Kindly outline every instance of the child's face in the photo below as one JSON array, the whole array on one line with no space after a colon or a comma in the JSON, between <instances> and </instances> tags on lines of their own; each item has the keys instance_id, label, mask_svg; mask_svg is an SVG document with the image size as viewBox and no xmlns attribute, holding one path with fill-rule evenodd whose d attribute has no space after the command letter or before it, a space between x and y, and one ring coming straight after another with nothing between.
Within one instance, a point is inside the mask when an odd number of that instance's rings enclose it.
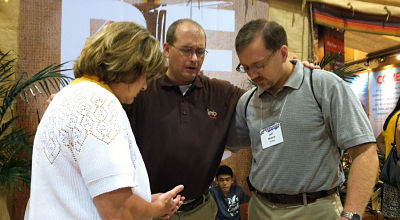
<instances>
[{"instance_id":1,"label":"child's face","mask_svg":"<svg viewBox=\"0 0 400 220\"><path fill-rule=\"evenodd\" d=\"M222 174L224 175L219 175L217 179L217 182L219 186L220 187L222 192L226 195L230 192L230 189L232 185L233 181L231 176L227 174Z\"/></svg>"}]
</instances>

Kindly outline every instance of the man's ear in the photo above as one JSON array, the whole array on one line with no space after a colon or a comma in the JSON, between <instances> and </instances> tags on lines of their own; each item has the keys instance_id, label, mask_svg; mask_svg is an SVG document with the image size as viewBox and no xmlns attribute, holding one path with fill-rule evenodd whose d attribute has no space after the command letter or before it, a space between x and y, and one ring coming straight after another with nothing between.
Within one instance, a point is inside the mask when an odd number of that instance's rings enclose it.
<instances>
[{"instance_id":1,"label":"man's ear","mask_svg":"<svg viewBox=\"0 0 400 220\"><path fill-rule=\"evenodd\" d=\"M280 48L280 52L282 57L282 61L285 62L286 62L286 61L288 58L288 47L285 45L284 45Z\"/></svg>"},{"instance_id":2,"label":"man's ear","mask_svg":"<svg viewBox=\"0 0 400 220\"><path fill-rule=\"evenodd\" d=\"M163 46L163 50L164 54L168 59L169 57L169 53L170 45L166 42L164 42Z\"/></svg>"}]
</instances>

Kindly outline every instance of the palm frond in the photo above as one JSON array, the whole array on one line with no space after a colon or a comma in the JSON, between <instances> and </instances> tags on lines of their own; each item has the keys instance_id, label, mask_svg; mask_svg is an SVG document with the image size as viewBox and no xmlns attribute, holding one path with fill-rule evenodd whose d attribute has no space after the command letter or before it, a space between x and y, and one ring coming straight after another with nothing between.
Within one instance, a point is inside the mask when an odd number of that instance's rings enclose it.
<instances>
[{"instance_id":1,"label":"palm frond","mask_svg":"<svg viewBox=\"0 0 400 220\"><path fill-rule=\"evenodd\" d=\"M356 73L360 72L365 70L365 68L359 66L353 67L355 66L348 66L342 65L331 71L334 73L345 81L347 82L351 82L351 81L360 76L355 74ZM343 57L343 53L334 53L323 57L320 62L315 63L315 64L320 66L321 68L322 69L328 65Z\"/></svg>"},{"instance_id":2,"label":"palm frond","mask_svg":"<svg viewBox=\"0 0 400 220\"><path fill-rule=\"evenodd\" d=\"M14 188L21 192L23 192L23 190L21 186L29 186L30 182L31 171L30 170L31 164L29 160L26 160L18 159L15 155L12 160L11 160L6 164L4 165L0 171L0 191L4 191L10 193L12 192Z\"/></svg>"},{"instance_id":3,"label":"palm frond","mask_svg":"<svg viewBox=\"0 0 400 220\"><path fill-rule=\"evenodd\" d=\"M9 59L9 52L8 52L4 54L2 53L0 57L0 63L1 63L0 67L0 71L6 73L7 73L13 70L13 63L14 63L16 59Z\"/></svg>"},{"instance_id":4,"label":"palm frond","mask_svg":"<svg viewBox=\"0 0 400 220\"><path fill-rule=\"evenodd\" d=\"M321 68L322 69L329 64L341 58L342 56L343 58L343 54L341 53L336 53L332 54L325 56L320 60L322 61L317 62L316 65L319 65Z\"/></svg>"},{"instance_id":5,"label":"palm frond","mask_svg":"<svg viewBox=\"0 0 400 220\"><path fill-rule=\"evenodd\" d=\"M31 163L30 160L20 159L19 155L28 153L31 156L32 143L30 140L33 135L28 133L23 129L14 129L7 135L3 136L0 140L0 191L6 191L11 193L13 188L22 191L21 185L29 185L30 181L30 167Z\"/></svg>"},{"instance_id":6,"label":"palm frond","mask_svg":"<svg viewBox=\"0 0 400 220\"><path fill-rule=\"evenodd\" d=\"M29 152L31 152L32 148L32 144L31 137L33 137L33 133L26 132L26 130L22 128L15 128L8 134L3 136L0 140L0 151L7 148L15 149L17 151L23 150Z\"/></svg>"},{"instance_id":7,"label":"palm frond","mask_svg":"<svg viewBox=\"0 0 400 220\"><path fill-rule=\"evenodd\" d=\"M7 130L12 124L15 120L16 122L17 117L12 117L12 118L6 121L5 122L1 121L0 132L0 137L4 135Z\"/></svg>"},{"instance_id":8,"label":"palm frond","mask_svg":"<svg viewBox=\"0 0 400 220\"><path fill-rule=\"evenodd\" d=\"M9 134L3 135L0 139L0 155L4 156L5 154L9 159L7 160L11 160L10 156L20 152L22 151L30 153L32 149L32 141L30 140L33 135L33 134L26 132L25 129L19 128L14 128ZM6 162L7 161L1 160L0 161L0 169L1 171L2 167Z\"/></svg>"},{"instance_id":9,"label":"palm frond","mask_svg":"<svg viewBox=\"0 0 400 220\"><path fill-rule=\"evenodd\" d=\"M30 170L31 164L30 160L22 159L20 158L21 154L27 154L31 155L32 149L32 143L30 140L33 135L28 133L23 129L14 129L7 135L3 135L0 139L0 191L5 191L9 193L16 189L22 192L22 186L28 186L30 183L30 176L31 172Z\"/></svg>"},{"instance_id":10,"label":"palm frond","mask_svg":"<svg viewBox=\"0 0 400 220\"><path fill-rule=\"evenodd\" d=\"M341 65L343 66L340 66L334 70L334 73L340 77L347 82L351 82L358 77L360 76L358 75L354 74L365 70L365 68L357 66L347 66Z\"/></svg>"},{"instance_id":11,"label":"palm frond","mask_svg":"<svg viewBox=\"0 0 400 220\"><path fill-rule=\"evenodd\" d=\"M69 70L60 68L66 63L58 64L52 64L44 68L30 78L25 72L15 79L15 66L16 59L10 58L9 52L4 53L0 50L0 100L2 100L0 107L0 191L5 191L10 193L15 189L22 191L22 186L29 186L30 182L30 169L31 167L30 160L21 159L21 155L31 154L32 150L32 134L21 128L15 128L14 123L18 117L15 110L18 108L17 99L20 99L29 104L31 96L36 99L38 95L51 95L51 89L59 90L59 85L65 86L72 78L65 76L62 72Z\"/></svg>"},{"instance_id":12,"label":"palm frond","mask_svg":"<svg viewBox=\"0 0 400 220\"><path fill-rule=\"evenodd\" d=\"M58 90L59 88L57 85L58 82L62 82L64 83L66 79L73 79L64 75L61 72L69 70L69 69L62 70L60 69L65 63L57 65L53 64L46 67L30 78L25 81L22 81L26 74L26 73L21 74L21 76L18 80L16 84L10 88L9 93L7 97L8 100L4 100L11 103L18 94L22 92L24 96L23 100L28 103L29 103L26 93L26 89L36 86L36 89L42 89L45 93L47 95L51 94L51 91L47 84L47 82L51 84L53 89ZM64 77L64 81L58 80L57 82L51 79L59 79ZM40 81L44 82L46 86L41 86L43 85Z\"/></svg>"}]
</instances>

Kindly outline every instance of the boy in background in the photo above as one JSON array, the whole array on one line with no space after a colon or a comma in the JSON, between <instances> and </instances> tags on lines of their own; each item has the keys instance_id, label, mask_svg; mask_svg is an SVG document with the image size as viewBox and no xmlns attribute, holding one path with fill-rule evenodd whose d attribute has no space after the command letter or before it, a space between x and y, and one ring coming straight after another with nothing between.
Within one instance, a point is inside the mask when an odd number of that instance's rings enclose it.
<instances>
[{"instance_id":1,"label":"boy in background","mask_svg":"<svg viewBox=\"0 0 400 220\"><path fill-rule=\"evenodd\" d=\"M237 185L233 185L233 174L232 170L229 166L223 165L219 167L216 176L216 180L217 186L211 187L210 192L216 202L218 206L218 212L215 220L224 220L228 219L241 220L241 212L240 205L246 202L246 196L242 188Z\"/></svg>"}]
</instances>

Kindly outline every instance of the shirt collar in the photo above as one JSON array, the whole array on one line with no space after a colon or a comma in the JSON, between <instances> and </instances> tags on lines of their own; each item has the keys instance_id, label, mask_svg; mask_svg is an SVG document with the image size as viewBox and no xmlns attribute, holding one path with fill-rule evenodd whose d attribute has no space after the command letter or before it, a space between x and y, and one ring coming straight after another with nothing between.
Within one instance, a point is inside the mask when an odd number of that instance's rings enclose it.
<instances>
[{"instance_id":1,"label":"shirt collar","mask_svg":"<svg viewBox=\"0 0 400 220\"><path fill-rule=\"evenodd\" d=\"M300 88L301 84L303 83L304 75L304 70L303 72L304 65L300 62L297 60L291 60L290 62L295 65L293 72L287 81L282 88L282 89L277 92L278 93L282 91L285 87L289 87L296 90ZM258 89L258 90L256 93L259 97L263 95L265 93L274 94L269 89L265 90Z\"/></svg>"},{"instance_id":2,"label":"shirt collar","mask_svg":"<svg viewBox=\"0 0 400 220\"><path fill-rule=\"evenodd\" d=\"M174 82L173 82L166 74L162 76L160 80L160 86L167 87L171 87L180 86ZM199 87L197 88L202 88L203 86L201 82L200 76L198 75L197 75L192 83L192 86Z\"/></svg>"},{"instance_id":3,"label":"shirt collar","mask_svg":"<svg viewBox=\"0 0 400 220\"><path fill-rule=\"evenodd\" d=\"M115 94L114 93L110 87L110 86L105 83L106 82L100 81L99 77L94 75L90 75L84 74L84 75L70 82L69 84L76 84L85 81L89 81L99 85L109 91L113 94Z\"/></svg>"}]
</instances>

